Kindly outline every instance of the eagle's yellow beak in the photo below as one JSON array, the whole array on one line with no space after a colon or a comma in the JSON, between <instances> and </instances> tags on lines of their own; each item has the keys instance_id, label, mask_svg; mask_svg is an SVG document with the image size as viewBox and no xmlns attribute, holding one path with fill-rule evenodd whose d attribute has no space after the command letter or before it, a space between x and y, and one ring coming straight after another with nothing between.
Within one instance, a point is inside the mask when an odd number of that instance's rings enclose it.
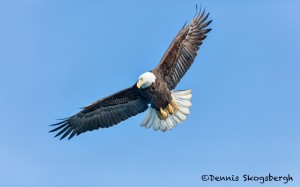
<instances>
[{"instance_id":1,"label":"eagle's yellow beak","mask_svg":"<svg viewBox=\"0 0 300 187\"><path fill-rule=\"evenodd\" d=\"M142 84L142 80L139 80L136 85L138 89L139 87L139 90Z\"/></svg>"}]
</instances>

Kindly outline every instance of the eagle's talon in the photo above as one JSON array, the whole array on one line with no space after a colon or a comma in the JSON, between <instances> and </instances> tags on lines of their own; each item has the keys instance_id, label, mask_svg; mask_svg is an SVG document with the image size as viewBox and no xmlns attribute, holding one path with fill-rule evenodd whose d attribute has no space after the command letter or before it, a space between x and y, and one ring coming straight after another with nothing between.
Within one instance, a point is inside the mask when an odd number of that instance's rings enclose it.
<instances>
[{"instance_id":1,"label":"eagle's talon","mask_svg":"<svg viewBox=\"0 0 300 187\"><path fill-rule=\"evenodd\" d=\"M165 112L161 107L160 109L160 113L165 120L168 116L167 112Z\"/></svg>"},{"instance_id":2,"label":"eagle's talon","mask_svg":"<svg viewBox=\"0 0 300 187\"><path fill-rule=\"evenodd\" d=\"M168 104L167 107L167 109L170 115L171 113L171 116L174 112L174 110L171 104Z\"/></svg>"}]
</instances>

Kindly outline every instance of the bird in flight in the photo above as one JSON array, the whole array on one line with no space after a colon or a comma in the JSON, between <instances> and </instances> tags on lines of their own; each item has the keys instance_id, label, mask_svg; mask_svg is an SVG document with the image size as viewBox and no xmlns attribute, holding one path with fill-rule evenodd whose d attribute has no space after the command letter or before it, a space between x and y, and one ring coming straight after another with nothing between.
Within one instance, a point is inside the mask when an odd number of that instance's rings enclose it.
<instances>
[{"instance_id":1,"label":"bird in flight","mask_svg":"<svg viewBox=\"0 0 300 187\"><path fill-rule=\"evenodd\" d=\"M148 72L143 73L139 78L137 82L132 86L107 97L100 99L85 107L78 113L70 117L66 118L55 124L51 125L56 127L49 132L59 131L55 137L62 135L61 140L69 135L68 139L70 139L75 135L101 128L107 128L117 124L129 118L147 110L145 117L140 125L146 128L152 128L155 130L165 131L173 128L178 124L183 122L190 113L191 100L191 90L174 90L176 86L193 63L199 49L207 34L211 29L206 27L213 21L207 19L210 14L200 10L188 25L184 25L175 37L156 68Z\"/></svg>"}]
</instances>

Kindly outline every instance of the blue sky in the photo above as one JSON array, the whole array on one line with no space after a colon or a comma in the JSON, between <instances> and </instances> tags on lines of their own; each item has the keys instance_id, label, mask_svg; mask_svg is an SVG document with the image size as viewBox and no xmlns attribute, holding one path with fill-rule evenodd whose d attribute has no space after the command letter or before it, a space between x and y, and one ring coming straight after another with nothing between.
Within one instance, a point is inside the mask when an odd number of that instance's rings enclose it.
<instances>
[{"instance_id":1,"label":"blue sky","mask_svg":"<svg viewBox=\"0 0 300 187\"><path fill-rule=\"evenodd\" d=\"M291 174L295 180L287 186L299 186L300 170L299 132L300 118L300 24L299 20L300 2L291 0L281 1L175 1L151 1L147 2L123 1L77 1L13 0L0 2L0 108L1 118L0 145L0 185L9 187L26 186L34 187L43 186L131 186L179 186L259 186L259 182L205 182L200 179L203 174L212 174L218 176L225 176L249 174L258 176ZM185 22L191 20L195 16L195 3L202 3L210 13L212 31L204 42L194 64L177 87L177 89L193 89L191 114L183 124L168 132L157 132L138 127L145 114L141 114L111 128L94 131L75 137L70 141L60 141L47 132L56 119L67 117L79 111L80 108L96 100L132 85L142 73L150 70L156 66L175 35ZM268 182L264 186L284 186L281 182Z\"/></svg>"}]
</instances>

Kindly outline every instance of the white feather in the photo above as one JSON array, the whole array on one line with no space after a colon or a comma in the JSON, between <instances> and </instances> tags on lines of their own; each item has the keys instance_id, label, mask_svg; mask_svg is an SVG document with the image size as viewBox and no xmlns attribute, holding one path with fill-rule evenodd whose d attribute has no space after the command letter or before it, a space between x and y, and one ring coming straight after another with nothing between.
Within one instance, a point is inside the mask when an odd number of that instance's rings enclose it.
<instances>
[{"instance_id":1,"label":"white feather","mask_svg":"<svg viewBox=\"0 0 300 187\"><path fill-rule=\"evenodd\" d=\"M174 118L174 115L171 115L170 118L171 122L172 120L173 128L177 126L177 123Z\"/></svg>"},{"instance_id":2,"label":"white feather","mask_svg":"<svg viewBox=\"0 0 300 187\"><path fill-rule=\"evenodd\" d=\"M152 127L152 125L155 119L156 113L155 109L151 108L150 109L151 113L150 114L150 119L147 125L146 124L146 128L148 128Z\"/></svg>"},{"instance_id":3,"label":"white feather","mask_svg":"<svg viewBox=\"0 0 300 187\"><path fill-rule=\"evenodd\" d=\"M176 103L179 105L186 107L190 107L192 105L190 101L186 100L182 100L175 98Z\"/></svg>"},{"instance_id":4,"label":"white feather","mask_svg":"<svg viewBox=\"0 0 300 187\"><path fill-rule=\"evenodd\" d=\"M192 96L191 94L187 95L181 95L177 96L178 99L185 100L190 100Z\"/></svg>"},{"instance_id":5,"label":"white feather","mask_svg":"<svg viewBox=\"0 0 300 187\"><path fill-rule=\"evenodd\" d=\"M158 116L157 117L157 113L155 113L156 117L155 116L155 121L152 125L153 128L156 132L159 128L160 124L160 120ZM154 108L154 110L155 110L155 109Z\"/></svg>"},{"instance_id":6,"label":"white feather","mask_svg":"<svg viewBox=\"0 0 300 187\"><path fill-rule=\"evenodd\" d=\"M149 108L146 113L146 115L144 119L141 124L141 126L146 126L148 124L151 117L152 110L150 109L152 108Z\"/></svg>"},{"instance_id":7,"label":"white feather","mask_svg":"<svg viewBox=\"0 0 300 187\"><path fill-rule=\"evenodd\" d=\"M175 111L174 113L176 117L177 117L182 121L184 121L186 119L186 115L183 114L179 111Z\"/></svg>"},{"instance_id":8,"label":"white feather","mask_svg":"<svg viewBox=\"0 0 300 187\"><path fill-rule=\"evenodd\" d=\"M171 116L172 120L173 120L177 126L178 123L182 123L182 122L179 118L174 115Z\"/></svg>"},{"instance_id":9,"label":"white feather","mask_svg":"<svg viewBox=\"0 0 300 187\"><path fill-rule=\"evenodd\" d=\"M174 91L171 91L173 95L180 96L191 94L192 89L191 91L190 89L188 90L176 91L172 90Z\"/></svg>"},{"instance_id":10,"label":"white feather","mask_svg":"<svg viewBox=\"0 0 300 187\"><path fill-rule=\"evenodd\" d=\"M166 122L168 129L172 129L174 126L173 121L171 119L171 114L170 117L166 118Z\"/></svg>"},{"instance_id":11,"label":"white feather","mask_svg":"<svg viewBox=\"0 0 300 187\"><path fill-rule=\"evenodd\" d=\"M190 113L189 108L183 107L184 106L179 106L179 110L182 114L187 115L191 114Z\"/></svg>"},{"instance_id":12,"label":"white feather","mask_svg":"<svg viewBox=\"0 0 300 187\"><path fill-rule=\"evenodd\" d=\"M167 130L167 128L168 130L167 125L165 120L160 120L160 126L159 126L161 131L163 131L163 132Z\"/></svg>"}]
</instances>

